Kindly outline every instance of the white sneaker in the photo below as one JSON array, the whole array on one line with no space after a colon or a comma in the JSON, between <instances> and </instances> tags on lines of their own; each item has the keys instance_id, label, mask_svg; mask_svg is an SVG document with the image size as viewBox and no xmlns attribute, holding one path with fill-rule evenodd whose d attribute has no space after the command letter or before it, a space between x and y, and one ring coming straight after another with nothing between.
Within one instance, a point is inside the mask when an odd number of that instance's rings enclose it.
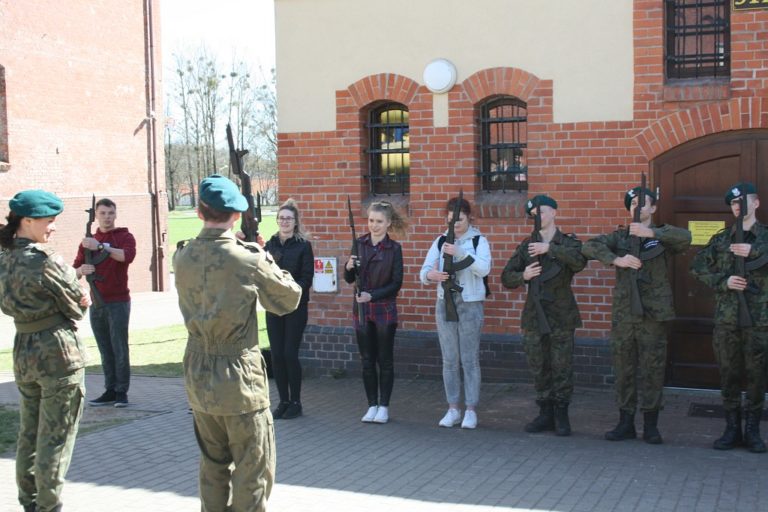
<instances>
[{"instance_id":1,"label":"white sneaker","mask_svg":"<svg viewBox=\"0 0 768 512\"><path fill-rule=\"evenodd\" d=\"M455 426L461 422L461 413L459 409L449 408L444 417L439 421L439 426L449 428Z\"/></svg>"},{"instance_id":2,"label":"white sneaker","mask_svg":"<svg viewBox=\"0 0 768 512\"><path fill-rule=\"evenodd\" d=\"M388 422L389 418L388 413L388 406L379 406L374 419L373 420L374 423L384 424Z\"/></svg>"},{"instance_id":3,"label":"white sneaker","mask_svg":"<svg viewBox=\"0 0 768 512\"><path fill-rule=\"evenodd\" d=\"M366 413L361 419L362 422L370 423L373 422L377 415L378 406L372 406L370 407L369 407Z\"/></svg>"},{"instance_id":4,"label":"white sneaker","mask_svg":"<svg viewBox=\"0 0 768 512\"><path fill-rule=\"evenodd\" d=\"M464 416L461 426L461 428L466 429L475 429L478 422L476 412L473 410L466 410Z\"/></svg>"}]
</instances>

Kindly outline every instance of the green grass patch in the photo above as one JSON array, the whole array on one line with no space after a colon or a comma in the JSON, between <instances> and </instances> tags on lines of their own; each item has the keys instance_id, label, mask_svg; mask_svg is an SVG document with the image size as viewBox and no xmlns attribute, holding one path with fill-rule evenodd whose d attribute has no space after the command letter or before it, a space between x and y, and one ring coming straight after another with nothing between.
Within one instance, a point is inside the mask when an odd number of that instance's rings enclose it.
<instances>
[{"instance_id":1,"label":"green grass patch","mask_svg":"<svg viewBox=\"0 0 768 512\"><path fill-rule=\"evenodd\" d=\"M182 377L182 361L187 339L187 331L183 325L175 325L143 330L131 331L129 339L131 367L132 374L137 375L165 377ZM90 360L85 372L99 374L102 370L100 357L94 337L89 337L84 339ZM269 348L264 311L258 311L259 335L259 345L262 350ZM0 371L13 371L12 349L0 350Z\"/></svg>"}]
</instances>

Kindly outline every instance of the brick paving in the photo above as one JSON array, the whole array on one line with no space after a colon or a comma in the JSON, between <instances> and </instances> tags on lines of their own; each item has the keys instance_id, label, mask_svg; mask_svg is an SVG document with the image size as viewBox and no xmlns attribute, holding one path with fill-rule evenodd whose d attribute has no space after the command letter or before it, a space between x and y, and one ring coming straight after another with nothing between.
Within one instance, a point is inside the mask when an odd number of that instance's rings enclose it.
<instances>
[{"instance_id":1,"label":"brick paving","mask_svg":"<svg viewBox=\"0 0 768 512\"><path fill-rule=\"evenodd\" d=\"M276 422L278 469L270 510L406 512L523 511L593 512L624 511L765 511L768 500L768 455L751 454L742 449L722 453L711 449L711 443L722 431L723 419L688 417L691 402L719 404L717 393L669 390L659 424L666 444L654 447L639 440L613 443L602 440L602 433L614 425L618 416L610 391L577 388L571 410L574 435L568 438L523 432L523 425L535 414L531 386L518 384L483 384L477 431L437 428L445 407L441 382L431 379L398 379L395 384L389 425L368 425L359 421L366 408L360 377L352 376L343 379L313 378L304 381L304 417ZM63 496L66 511L125 511L182 512L199 510L196 481L199 452L195 442L181 379L132 377L129 409L86 408L84 422L128 419L124 422L83 433L78 439ZM136 294L132 322L133 329L176 323L174 294ZM13 454L0 455L0 510L20 510L15 495ZM0 403L12 404L18 401L12 374L0 374ZM101 391L102 375L87 375L89 397ZM4 343L13 337L12 326L0 319L0 339Z\"/></svg>"}]
</instances>

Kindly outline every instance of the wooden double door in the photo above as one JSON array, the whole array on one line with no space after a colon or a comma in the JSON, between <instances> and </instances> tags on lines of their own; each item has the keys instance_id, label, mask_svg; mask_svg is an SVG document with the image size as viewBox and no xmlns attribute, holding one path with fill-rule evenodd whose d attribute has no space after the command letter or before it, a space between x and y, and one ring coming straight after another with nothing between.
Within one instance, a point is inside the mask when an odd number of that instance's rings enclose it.
<instances>
[{"instance_id":1,"label":"wooden double door","mask_svg":"<svg viewBox=\"0 0 768 512\"><path fill-rule=\"evenodd\" d=\"M758 218L763 224L768 222L768 130L746 130L712 135L686 143L663 154L650 163L655 183L661 190L656 221L688 228L690 221L722 221L728 226L734 221L731 212L723 200L729 186L740 181L748 181L755 184L764 202L758 210ZM670 324L666 380L667 386L719 388L719 374L712 346L714 300L712 290L695 280L688 271L691 260L702 245L695 245L685 254L675 257L672 272L674 299L677 318Z\"/></svg>"}]
</instances>

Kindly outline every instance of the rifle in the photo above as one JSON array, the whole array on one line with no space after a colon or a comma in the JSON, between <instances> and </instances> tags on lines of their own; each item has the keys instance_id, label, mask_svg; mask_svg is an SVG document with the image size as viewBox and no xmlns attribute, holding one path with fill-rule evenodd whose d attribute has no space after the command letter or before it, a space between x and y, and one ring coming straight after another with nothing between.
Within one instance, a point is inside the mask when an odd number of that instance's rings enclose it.
<instances>
[{"instance_id":1,"label":"rifle","mask_svg":"<svg viewBox=\"0 0 768 512\"><path fill-rule=\"evenodd\" d=\"M539 334L546 335L551 333L551 328L547 319L546 314L543 308L542 301L543 295L541 287L542 281L542 274L529 280L528 287L528 293L531 297L536 312ZM542 238L540 233L541 227L541 217L540 204L535 205L536 213L534 216L534 228L531 237L531 243L541 242ZM539 254L537 260L543 272L543 258Z\"/></svg>"},{"instance_id":2,"label":"rifle","mask_svg":"<svg viewBox=\"0 0 768 512\"><path fill-rule=\"evenodd\" d=\"M103 281L104 277L94 272L85 276L91 290L94 305L98 307L103 306L103 299L95 283L97 281ZM86 264L93 265L94 267L104 261L110 254L104 251L94 257L94 251L88 249L84 249L84 259ZM92 231L92 224L95 220L95 194L93 194L91 208L84 211L90 215L86 224L85 235L86 238L93 238Z\"/></svg>"},{"instance_id":3,"label":"rifle","mask_svg":"<svg viewBox=\"0 0 768 512\"><path fill-rule=\"evenodd\" d=\"M242 161L243 156L250 152L247 150L238 150L235 148L234 141L230 124L227 124L226 131L229 149L230 159L230 164L233 174L237 175L240 179L241 187L241 192L246 199L248 204L248 210L242 213L241 220L241 230L245 236L245 241L250 242L255 242L259 234L259 225L262 219L260 193L256 194L256 203L254 206L251 177L243 168Z\"/></svg>"},{"instance_id":4,"label":"rifle","mask_svg":"<svg viewBox=\"0 0 768 512\"><path fill-rule=\"evenodd\" d=\"M630 269L630 283L631 287L630 294L630 310L633 315L640 316L644 315L644 310L640 294L639 281L642 279L640 270L636 269ZM638 202L633 215L633 223L639 223L641 218L641 209L645 206L646 196L646 176L642 172L640 190L638 194ZM640 260L641 244L640 237L634 235L630 235L630 254Z\"/></svg>"},{"instance_id":5,"label":"rifle","mask_svg":"<svg viewBox=\"0 0 768 512\"><path fill-rule=\"evenodd\" d=\"M743 222L747 206L747 199L746 194L741 194L737 200L739 205L739 214L736 219L733 237L734 243L739 244L744 243ZM736 290L738 301L738 324L740 328L751 327L753 324L744 293L742 290ZM746 279L747 275L745 264L745 258L734 254L735 260L735 274Z\"/></svg>"},{"instance_id":6,"label":"rifle","mask_svg":"<svg viewBox=\"0 0 768 512\"><path fill-rule=\"evenodd\" d=\"M474 258L468 255L465 259L458 263L454 263L453 256L443 252L443 271L448 274L448 279L441 283L444 293L444 299L446 307L446 321L458 322L458 314L452 292L462 293L463 289L456 281L456 273L468 267L474 262ZM444 243L455 244L455 223L459 220L461 211L461 205L463 201L463 190L460 190L458 198L454 205L451 219L448 224L448 229Z\"/></svg>"},{"instance_id":7,"label":"rifle","mask_svg":"<svg viewBox=\"0 0 768 512\"><path fill-rule=\"evenodd\" d=\"M358 298L362 291L362 287L361 266L358 242L355 229L353 212L351 206L351 201L348 194L348 205L349 221L352 237L352 242L351 255L355 257L354 265L355 269L355 294ZM359 323L363 326L364 318L364 304L356 302Z\"/></svg>"}]
</instances>

